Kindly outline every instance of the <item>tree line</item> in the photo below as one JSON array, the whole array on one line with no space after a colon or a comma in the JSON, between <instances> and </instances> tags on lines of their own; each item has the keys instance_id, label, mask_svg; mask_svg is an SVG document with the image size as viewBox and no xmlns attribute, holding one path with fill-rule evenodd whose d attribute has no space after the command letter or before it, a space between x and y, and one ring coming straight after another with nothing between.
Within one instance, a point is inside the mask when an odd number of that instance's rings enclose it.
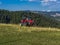
<instances>
[{"instance_id":1,"label":"tree line","mask_svg":"<svg viewBox=\"0 0 60 45\"><path fill-rule=\"evenodd\" d=\"M57 27L60 28L60 22L56 20L54 18L46 17L44 14L38 14L38 13L34 13L30 11L8 11L8 10L0 10L0 23L5 23L8 22L8 23L12 23L12 24L19 24L20 23L20 21L22 19L23 16L31 17L35 22L34 22L34 26L42 26L42 27ZM7 18L7 17L9 17ZM9 20L7 21L7 20ZM9 19L8 18L9 18Z\"/></svg>"}]
</instances>

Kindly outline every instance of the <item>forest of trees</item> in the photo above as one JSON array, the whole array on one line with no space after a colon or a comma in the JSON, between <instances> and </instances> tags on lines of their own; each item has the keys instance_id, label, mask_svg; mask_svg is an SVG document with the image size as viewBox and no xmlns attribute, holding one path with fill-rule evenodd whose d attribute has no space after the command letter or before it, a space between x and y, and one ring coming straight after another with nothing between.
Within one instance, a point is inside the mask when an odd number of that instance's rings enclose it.
<instances>
[{"instance_id":1,"label":"forest of trees","mask_svg":"<svg viewBox=\"0 0 60 45\"><path fill-rule=\"evenodd\" d=\"M12 11L4 10L0 10L0 23L6 23L6 19L8 19L5 17L9 17L8 21L9 20L8 22L14 24L19 24L21 19L22 19L23 16L31 17L35 22L34 21L34 26L38 26L47 27L56 27L60 28L60 22L56 20L53 18L48 17L43 14L34 13L29 11Z\"/></svg>"}]
</instances>

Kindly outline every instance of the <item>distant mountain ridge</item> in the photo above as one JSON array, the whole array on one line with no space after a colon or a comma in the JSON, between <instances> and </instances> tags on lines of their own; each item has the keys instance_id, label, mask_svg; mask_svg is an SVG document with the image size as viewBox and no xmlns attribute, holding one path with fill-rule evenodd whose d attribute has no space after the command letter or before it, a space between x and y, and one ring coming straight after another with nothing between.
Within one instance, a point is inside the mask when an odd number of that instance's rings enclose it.
<instances>
[{"instance_id":1,"label":"distant mountain ridge","mask_svg":"<svg viewBox=\"0 0 60 45\"><path fill-rule=\"evenodd\" d=\"M57 20L60 21L60 11L49 11L51 12L43 11L31 11L34 13L43 14L47 16L53 17Z\"/></svg>"}]
</instances>

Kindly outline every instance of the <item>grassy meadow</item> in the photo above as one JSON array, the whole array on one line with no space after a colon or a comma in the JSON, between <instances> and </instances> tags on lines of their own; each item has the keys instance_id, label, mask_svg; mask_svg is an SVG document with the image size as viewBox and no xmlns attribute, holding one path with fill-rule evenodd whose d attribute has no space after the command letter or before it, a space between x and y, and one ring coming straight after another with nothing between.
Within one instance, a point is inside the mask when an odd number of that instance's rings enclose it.
<instances>
[{"instance_id":1,"label":"grassy meadow","mask_svg":"<svg viewBox=\"0 0 60 45\"><path fill-rule=\"evenodd\" d=\"M12 24L0 24L0 45L60 45L60 29L56 28L46 27L27 27L23 26L21 27L20 25Z\"/></svg>"}]
</instances>

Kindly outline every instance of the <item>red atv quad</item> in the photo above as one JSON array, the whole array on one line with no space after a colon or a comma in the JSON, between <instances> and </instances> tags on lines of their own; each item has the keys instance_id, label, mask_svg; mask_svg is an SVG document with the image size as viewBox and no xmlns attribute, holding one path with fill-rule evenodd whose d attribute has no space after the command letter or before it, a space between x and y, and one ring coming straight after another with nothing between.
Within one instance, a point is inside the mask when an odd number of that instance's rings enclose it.
<instances>
[{"instance_id":1,"label":"red atv quad","mask_svg":"<svg viewBox=\"0 0 60 45\"><path fill-rule=\"evenodd\" d=\"M32 26L34 24L34 20L29 17L30 18L26 17L22 19L21 22L21 26Z\"/></svg>"}]
</instances>

